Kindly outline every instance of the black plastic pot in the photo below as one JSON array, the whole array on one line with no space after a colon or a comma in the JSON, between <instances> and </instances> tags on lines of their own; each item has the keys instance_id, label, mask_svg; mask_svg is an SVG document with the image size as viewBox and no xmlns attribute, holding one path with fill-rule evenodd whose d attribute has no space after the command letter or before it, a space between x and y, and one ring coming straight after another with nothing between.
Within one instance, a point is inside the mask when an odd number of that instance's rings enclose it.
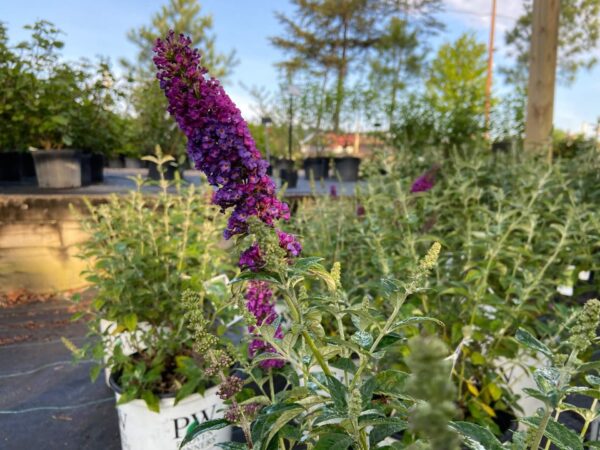
<instances>
[{"instance_id":1,"label":"black plastic pot","mask_svg":"<svg viewBox=\"0 0 600 450\"><path fill-rule=\"evenodd\" d=\"M177 171L177 167L169 164L162 165L163 175L166 180L174 180L175 176L175 172ZM148 177L152 180L157 181L161 179L160 174L157 168L157 165L149 161L148 173Z\"/></svg>"},{"instance_id":2,"label":"black plastic pot","mask_svg":"<svg viewBox=\"0 0 600 450\"><path fill-rule=\"evenodd\" d=\"M346 182L353 182L358 181L359 168L361 160L355 157L344 157L340 158L335 158L334 163L335 176Z\"/></svg>"},{"instance_id":3,"label":"black plastic pot","mask_svg":"<svg viewBox=\"0 0 600 450\"><path fill-rule=\"evenodd\" d=\"M100 153L92 153L91 158L91 179L92 183L102 183L104 179L103 172L105 161L104 155Z\"/></svg>"},{"instance_id":4,"label":"black plastic pot","mask_svg":"<svg viewBox=\"0 0 600 450\"><path fill-rule=\"evenodd\" d=\"M512 145L511 141L505 140L501 141L499 141L492 143L492 151L496 153L508 153L511 149Z\"/></svg>"},{"instance_id":5,"label":"black plastic pot","mask_svg":"<svg viewBox=\"0 0 600 450\"><path fill-rule=\"evenodd\" d=\"M143 168L144 166L142 159L130 157L125 157L124 160L124 167L126 168L130 168L134 169Z\"/></svg>"},{"instance_id":6,"label":"black plastic pot","mask_svg":"<svg viewBox=\"0 0 600 450\"><path fill-rule=\"evenodd\" d=\"M287 183L287 187L290 188L295 188L297 187L298 177L298 171L297 171L293 169L284 169L280 171L281 179L282 184Z\"/></svg>"},{"instance_id":7,"label":"black plastic pot","mask_svg":"<svg viewBox=\"0 0 600 450\"><path fill-rule=\"evenodd\" d=\"M22 156L21 152L13 151L6 152L0 152L0 181L14 181L12 182L20 181L22 176Z\"/></svg>"},{"instance_id":8,"label":"black plastic pot","mask_svg":"<svg viewBox=\"0 0 600 450\"><path fill-rule=\"evenodd\" d=\"M125 166L124 159L123 157L119 155L120 156L115 156L107 159L106 162L106 167L113 168L124 168Z\"/></svg>"},{"instance_id":9,"label":"black plastic pot","mask_svg":"<svg viewBox=\"0 0 600 450\"><path fill-rule=\"evenodd\" d=\"M92 157L91 153L80 153L81 173L81 185L86 186L92 184L92 172L91 161Z\"/></svg>"},{"instance_id":10,"label":"black plastic pot","mask_svg":"<svg viewBox=\"0 0 600 450\"><path fill-rule=\"evenodd\" d=\"M35 165L32 154L31 152L21 152L21 170L23 178L35 178L36 176Z\"/></svg>"},{"instance_id":11,"label":"black plastic pot","mask_svg":"<svg viewBox=\"0 0 600 450\"><path fill-rule=\"evenodd\" d=\"M35 169L37 174L38 186L42 188L69 188L80 187L82 182L81 159L81 153L75 150L41 150L32 152L35 165Z\"/></svg>"},{"instance_id":12,"label":"black plastic pot","mask_svg":"<svg viewBox=\"0 0 600 450\"><path fill-rule=\"evenodd\" d=\"M309 180L312 178L316 180L325 179L328 177L329 169L329 158L321 157L315 157L313 158L306 158L304 161L304 167L306 179Z\"/></svg>"},{"instance_id":13,"label":"black plastic pot","mask_svg":"<svg viewBox=\"0 0 600 450\"><path fill-rule=\"evenodd\" d=\"M512 435L517 431L518 427L518 421L516 415L509 411L496 410L496 416L493 421L498 425L501 432L499 439L502 442L508 442L512 440Z\"/></svg>"}]
</instances>

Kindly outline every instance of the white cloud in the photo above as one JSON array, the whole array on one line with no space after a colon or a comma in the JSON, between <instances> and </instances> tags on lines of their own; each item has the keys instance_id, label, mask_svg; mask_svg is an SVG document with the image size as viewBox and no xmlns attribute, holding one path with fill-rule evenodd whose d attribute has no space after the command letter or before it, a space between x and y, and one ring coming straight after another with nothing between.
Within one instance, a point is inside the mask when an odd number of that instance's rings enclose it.
<instances>
[{"instance_id":1,"label":"white cloud","mask_svg":"<svg viewBox=\"0 0 600 450\"><path fill-rule=\"evenodd\" d=\"M455 16L466 26L478 29L489 29L492 4L492 0L445 0L447 13ZM523 0L497 0L496 15L496 28L498 33L503 33L512 27L515 21L519 18L523 11Z\"/></svg>"}]
</instances>

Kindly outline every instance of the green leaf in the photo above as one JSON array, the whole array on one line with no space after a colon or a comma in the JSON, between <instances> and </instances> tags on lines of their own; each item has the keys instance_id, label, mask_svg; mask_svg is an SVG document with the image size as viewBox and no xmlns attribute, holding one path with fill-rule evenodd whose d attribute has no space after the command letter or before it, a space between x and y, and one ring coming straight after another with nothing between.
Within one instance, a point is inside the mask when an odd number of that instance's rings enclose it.
<instances>
[{"instance_id":1,"label":"green leaf","mask_svg":"<svg viewBox=\"0 0 600 450\"><path fill-rule=\"evenodd\" d=\"M438 325L443 328L445 327L444 323L437 319L429 317L409 317L411 318L404 319L398 322L394 325L393 330L407 326L412 325L429 322Z\"/></svg>"},{"instance_id":2,"label":"green leaf","mask_svg":"<svg viewBox=\"0 0 600 450\"><path fill-rule=\"evenodd\" d=\"M308 270L308 269L317 265L325 259L321 257L306 257L304 258L298 258L295 262L293 266L294 269L304 270Z\"/></svg>"},{"instance_id":3,"label":"green leaf","mask_svg":"<svg viewBox=\"0 0 600 450\"><path fill-rule=\"evenodd\" d=\"M347 387L334 377L332 376L327 376L326 381L327 387L334 403L335 409L340 412L347 412Z\"/></svg>"},{"instance_id":4,"label":"green leaf","mask_svg":"<svg viewBox=\"0 0 600 450\"><path fill-rule=\"evenodd\" d=\"M226 442L222 443L216 443L215 445L220 448L226 450L248 450L248 448L247 444L243 443L235 442Z\"/></svg>"},{"instance_id":5,"label":"green leaf","mask_svg":"<svg viewBox=\"0 0 600 450\"><path fill-rule=\"evenodd\" d=\"M368 349L372 345L374 340L372 335L369 332L365 331L358 331L352 335L351 340L355 343L363 348Z\"/></svg>"},{"instance_id":6,"label":"green leaf","mask_svg":"<svg viewBox=\"0 0 600 450\"><path fill-rule=\"evenodd\" d=\"M90 370L90 377L92 382L95 382L99 375L101 370L102 370L102 366L100 365L94 365Z\"/></svg>"},{"instance_id":7,"label":"green leaf","mask_svg":"<svg viewBox=\"0 0 600 450\"><path fill-rule=\"evenodd\" d=\"M244 272L239 275L235 278L230 281L229 284L232 285L240 282L254 280L266 281L271 283L278 284L279 280L272 275L262 272L255 272L247 271L249 272Z\"/></svg>"},{"instance_id":8,"label":"green leaf","mask_svg":"<svg viewBox=\"0 0 600 450\"><path fill-rule=\"evenodd\" d=\"M201 424L195 421L189 426L186 432L186 436L181 443L179 449L181 450L186 445L194 440L199 436L204 433L210 431L218 430L230 425L228 421L224 419L217 419L215 420L206 421Z\"/></svg>"},{"instance_id":9,"label":"green leaf","mask_svg":"<svg viewBox=\"0 0 600 450\"><path fill-rule=\"evenodd\" d=\"M397 397L406 398L405 389L405 384L410 374L400 371L391 369L377 373L375 376L376 385L375 390L376 393Z\"/></svg>"},{"instance_id":10,"label":"green leaf","mask_svg":"<svg viewBox=\"0 0 600 450\"><path fill-rule=\"evenodd\" d=\"M264 448L268 448L269 443L281 428L287 424L292 420L305 411L304 407L298 407L293 409L289 409L279 414L275 422L270 426L269 433L266 439L262 444Z\"/></svg>"},{"instance_id":11,"label":"green leaf","mask_svg":"<svg viewBox=\"0 0 600 450\"><path fill-rule=\"evenodd\" d=\"M302 407L295 403L279 403L262 409L255 421L252 428L252 439L257 449L258 448L266 448L266 445L262 445L262 441L268 438L272 425L276 422L279 416L289 410L297 410Z\"/></svg>"},{"instance_id":12,"label":"green leaf","mask_svg":"<svg viewBox=\"0 0 600 450\"><path fill-rule=\"evenodd\" d=\"M369 434L369 439L371 447L375 447L376 445L387 437L406 429L408 425L406 421L401 419L394 419L394 421L386 424L379 425L374 427Z\"/></svg>"},{"instance_id":13,"label":"green leaf","mask_svg":"<svg viewBox=\"0 0 600 450\"><path fill-rule=\"evenodd\" d=\"M547 438L557 447L561 450L583 450L583 445L578 435L563 425L551 418L543 435ZM520 420L522 422L534 428L538 428L541 422L541 417L527 417Z\"/></svg>"},{"instance_id":14,"label":"green leaf","mask_svg":"<svg viewBox=\"0 0 600 450\"><path fill-rule=\"evenodd\" d=\"M471 422L452 422L450 425L451 428L458 432L463 439L465 445L472 450L503 450L502 444L500 442L489 430Z\"/></svg>"},{"instance_id":15,"label":"green leaf","mask_svg":"<svg viewBox=\"0 0 600 450\"><path fill-rule=\"evenodd\" d=\"M131 313L123 316L123 323L127 330L133 333L136 329L138 321L137 315L135 313Z\"/></svg>"},{"instance_id":16,"label":"green leaf","mask_svg":"<svg viewBox=\"0 0 600 450\"><path fill-rule=\"evenodd\" d=\"M148 408L149 409L154 412L158 413L159 411L159 399L155 394L150 391L147 390L142 393L142 398L145 402Z\"/></svg>"},{"instance_id":17,"label":"green leaf","mask_svg":"<svg viewBox=\"0 0 600 450\"><path fill-rule=\"evenodd\" d=\"M541 352L543 354L549 357L552 357L552 351L544 344L537 339L530 333L526 329L519 328L516 333L515 338L517 341L526 347L535 351Z\"/></svg>"},{"instance_id":18,"label":"green leaf","mask_svg":"<svg viewBox=\"0 0 600 450\"><path fill-rule=\"evenodd\" d=\"M586 375L585 379L590 385L598 387L599 385L600 387L600 377L593 375Z\"/></svg>"},{"instance_id":19,"label":"green leaf","mask_svg":"<svg viewBox=\"0 0 600 450\"><path fill-rule=\"evenodd\" d=\"M315 450L345 450L349 448L354 442L353 438L346 434L342 433L326 433L328 434L321 435L314 449Z\"/></svg>"}]
</instances>

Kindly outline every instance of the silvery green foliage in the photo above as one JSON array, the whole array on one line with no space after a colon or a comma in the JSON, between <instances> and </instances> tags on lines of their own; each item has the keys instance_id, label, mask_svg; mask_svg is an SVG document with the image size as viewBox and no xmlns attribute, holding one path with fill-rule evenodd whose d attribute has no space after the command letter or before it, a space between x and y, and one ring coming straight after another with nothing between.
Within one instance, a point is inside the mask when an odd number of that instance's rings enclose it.
<instances>
[{"instance_id":1,"label":"silvery green foliage","mask_svg":"<svg viewBox=\"0 0 600 450\"><path fill-rule=\"evenodd\" d=\"M409 372L387 368L386 361L406 346L406 337L426 324L440 325L439 321L425 316L410 317L402 309L408 297L424 290L424 280L434 267L440 252L440 245L436 243L418 263L413 266L405 280L387 278L382 286L392 311L385 316L366 300L355 303L350 301L340 282L340 265L336 264L328 271L319 257L300 258L290 262L270 258L270 263L260 272L246 272L232 283L260 280L268 282L283 306L279 321L256 326L257 334L271 346L276 353L259 355L243 367L248 381L254 385L254 395L249 398L237 397L240 404L261 404L262 408L252 422L250 437L244 445L224 448L284 449L301 443L312 449L338 449L405 448L398 440L415 441L413 430L408 429L408 411L415 405L415 415L423 409L416 402L438 401L445 392L414 389L414 396L407 387L410 377ZM412 362L421 375L423 356L440 369L439 376L449 381L450 364L444 360L446 353L437 351L427 352L415 344ZM266 358L282 358L287 364L282 370L262 370L259 363ZM255 223L251 228L262 249L270 248L268 239L276 239L272 233L262 233ZM219 423L215 422L193 426L189 432L187 442ZM285 379L285 389L274 390L274 381ZM428 443L431 435L424 433L420 443ZM277 338L277 329L284 328L283 338ZM324 332L326 328L333 331L328 334ZM448 436L455 436L449 428Z\"/></svg>"},{"instance_id":2,"label":"silvery green foliage","mask_svg":"<svg viewBox=\"0 0 600 450\"><path fill-rule=\"evenodd\" d=\"M515 450L537 450L541 448L548 449L552 443L559 450L582 450L586 447L597 447L600 443L587 441L587 432L591 423L600 417L598 402L600 398L600 377L597 376L600 365L596 362L584 363L579 358L596 342L596 331L600 322L600 301L594 299L587 302L582 309L574 314L567 340L560 341L558 335L552 348L543 343L526 330L520 328L514 338L526 349L544 357L548 361L547 366L538 368L533 372L536 388L526 389L526 394L543 402L543 406L534 416L520 418L521 423L527 427L527 432L515 432L512 442L502 445L496 438L485 433L487 430L473 424L467 429L458 424L458 430L466 435L465 442L470 449L491 448L505 448ZM568 410L581 417L583 424L581 431L577 433L559 422L560 415ZM589 408L580 407L570 404L568 398L569 394L581 394L591 398L592 402Z\"/></svg>"},{"instance_id":3,"label":"silvery green foliage","mask_svg":"<svg viewBox=\"0 0 600 450\"><path fill-rule=\"evenodd\" d=\"M384 153L376 167L385 169L387 174L372 174L367 183L358 187L355 198L313 199L302 204L293 219L294 231L303 236L304 254L338 259L344 263L343 282L351 299L370 297L372 305L385 314L390 310L378 281L411 265L433 240L445 245L427 295L415 295L407 301L413 310L442 320L446 326L442 338L456 356L453 377L458 386L456 398L467 418L500 433L494 415L497 410L511 411L517 399L498 361L514 360L519 349L513 337L518 327L525 327L543 339L555 334L569 315L573 300L557 295L556 287L567 277L575 287L574 297L594 289L594 285L579 282L576 277L580 270L588 270L599 265L600 224L597 214L597 204L600 199L600 159L597 153L583 153L571 160L558 160L551 167L525 155L474 153L465 157L457 155L445 159L436 151L426 151L418 158L406 148ZM435 163L440 163L436 185L428 192L414 195L409 192L412 181ZM576 267L568 273L569 265Z\"/></svg>"}]
</instances>

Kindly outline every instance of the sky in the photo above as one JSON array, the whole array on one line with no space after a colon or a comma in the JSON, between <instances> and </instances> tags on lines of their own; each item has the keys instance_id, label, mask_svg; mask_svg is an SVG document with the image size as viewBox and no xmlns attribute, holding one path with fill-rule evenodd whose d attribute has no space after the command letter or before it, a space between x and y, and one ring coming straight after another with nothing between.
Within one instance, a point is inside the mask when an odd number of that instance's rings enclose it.
<instances>
[{"instance_id":1,"label":"sky","mask_svg":"<svg viewBox=\"0 0 600 450\"><path fill-rule=\"evenodd\" d=\"M117 70L119 58L135 59L136 49L126 38L127 31L148 23L152 16L166 0L0 0L0 20L7 24L10 41L14 44L28 37L28 32L22 29L24 25L43 19L53 22L64 32L65 47L62 52L65 59L74 60L84 57L106 56L112 60ZM274 63L282 58L282 54L270 44L268 38L280 33L281 29L273 11L291 12L292 8L288 0L199 0L203 12L213 16L217 50L224 52L235 50L239 63L226 86L230 95L247 118L252 115L251 98L242 85L275 88L278 80ZM573 86L557 86L555 108L555 125L559 128L576 132L581 130L582 122L595 123L600 116L600 65L588 72L580 73ZM456 39L463 32L473 32L479 41L487 43L489 38L491 0L445 0L446 12L438 17L446 25L446 31L434 39L434 46ZM508 61L503 36L522 12L522 0L498 0L497 15L495 69ZM506 89L499 75L495 75L494 88L499 91Z\"/></svg>"}]
</instances>

